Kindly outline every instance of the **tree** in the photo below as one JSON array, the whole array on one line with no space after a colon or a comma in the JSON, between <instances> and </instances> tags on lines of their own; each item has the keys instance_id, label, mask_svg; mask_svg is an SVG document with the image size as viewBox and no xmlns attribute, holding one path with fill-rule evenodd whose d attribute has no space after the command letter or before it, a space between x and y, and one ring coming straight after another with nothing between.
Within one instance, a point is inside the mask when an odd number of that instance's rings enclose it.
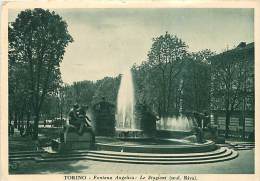
<instances>
[{"instance_id":1,"label":"tree","mask_svg":"<svg viewBox=\"0 0 260 181\"><path fill-rule=\"evenodd\" d=\"M54 91L61 84L60 65L66 48L69 43L73 41L73 39L68 32L66 22L58 15L54 12L47 10L37 8L32 10L27 10L20 12L14 22L9 24L9 57L18 64L19 64L24 71L24 81L29 92L31 107L34 119L34 139L38 139L38 127L42 106L47 95Z\"/></svg>"},{"instance_id":2,"label":"tree","mask_svg":"<svg viewBox=\"0 0 260 181\"><path fill-rule=\"evenodd\" d=\"M121 77L121 75L120 75L116 77L105 77L102 79L97 81L95 85L96 87L96 88L92 102L93 105L100 101L103 96L105 97L107 101L111 102L112 104L116 104L118 91L119 89Z\"/></svg>"},{"instance_id":3,"label":"tree","mask_svg":"<svg viewBox=\"0 0 260 181\"><path fill-rule=\"evenodd\" d=\"M211 96L211 106L213 110L224 110L226 115L226 119L225 124L226 129L225 136L228 137L229 135L229 127L231 114L236 110L242 110L242 114L245 112L246 100L250 100L248 99L255 96L253 95L254 89L254 84L252 83L248 85L247 84L248 81L254 81L254 62L253 64L254 56L254 49L246 47L242 48L238 47L236 48L222 53L211 58L211 79L212 83ZM243 122L244 122L243 129L245 129L245 119L243 114ZM251 105L254 105L254 101L252 101ZM250 88L249 85L253 85Z\"/></svg>"},{"instance_id":4,"label":"tree","mask_svg":"<svg viewBox=\"0 0 260 181\"><path fill-rule=\"evenodd\" d=\"M72 97L74 102L72 102L73 105L76 101L79 104L86 104L90 105L92 101L95 91L96 87L94 83L91 81L82 81L78 82L74 82L72 86L71 87L73 95Z\"/></svg>"},{"instance_id":5,"label":"tree","mask_svg":"<svg viewBox=\"0 0 260 181\"><path fill-rule=\"evenodd\" d=\"M138 104L151 103L150 105L154 105L152 103L155 102L157 102L157 98L156 96L152 96L152 94L156 95L155 91L149 91L150 87L150 85L148 82L148 77L149 73L151 70L148 63L144 61L139 67L137 64L134 64L131 69L132 73L135 91L135 102ZM150 89L153 90L155 89Z\"/></svg>"},{"instance_id":6,"label":"tree","mask_svg":"<svg viewBox=\"0 0 260 181\"><path fill-rule=\"evenodd\" d=\"M191 111L202 112L206 111L209 112L210 110L210 88L211 84L210 73L210 65L209 58L214 55L214 52L209 51L211 50L206 49L195 53L190 53L190 54L183 72L183 79L184 83L183 94L184 99L183 97L184 110L189 112Z\"/></svg>"},{"instance_id":7,"label":"tree","mask_svg":"<svg viewBox=\"0 0 260 181\"><path fill-rule=\"evenodd\" d=\"M23 68L23 65L15 62L16 61L13 61L12 57L9 56L9 65L8 69L9 77L8 75L9 83L9 121L13 120L14 122L14 126L20 128L20 127L23 123L23 119L26 114L27 118L27 122L30 118L30 110L31 112L30 104L29 93L27 85L26 85L24 80L27 78Z\"/></svg>"},{"instance_id":8,"label":"tree","mask_svg":"<svg viewBox=\"0 0 260 181\"><path fill-rule=\"evenodd\" d=\"M178 106L174 106L171 104L178 101L173 101L177 93L175 88L178 87L180 79L176 79L180 74L182 70L187 54L187 45L180 39L176 36L170 35L167 31L166 34L153 39L153 43L151 48L148 54L148 64L153 67L151 77L150 75L150 80L154 83L155 91L157 90L159 94L159 112L162 117L170 115L173 111L178 114L179 110ZM173 106L175 110L170 110Z\"/></svg>"}]
</instances>

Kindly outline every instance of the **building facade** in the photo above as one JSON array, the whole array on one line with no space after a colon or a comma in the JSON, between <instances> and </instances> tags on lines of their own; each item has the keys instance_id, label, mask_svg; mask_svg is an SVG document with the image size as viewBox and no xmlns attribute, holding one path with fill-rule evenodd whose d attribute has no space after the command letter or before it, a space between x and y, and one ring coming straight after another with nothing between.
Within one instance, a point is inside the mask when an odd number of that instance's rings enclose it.
<instances>
[{"instance_id":1,"label":"building facade","mask_svg":"<svg viewBox=\"0 0 260 181\"><path fill-rule=\"evenodd\" d=\"M254 120L255 103L254 80L254 43L247 44L242 41L236 48L224 52L214 56L211 59L211 106L212 118L211 120L213 124L218 125L219 130L227 137L231 136L237 137L248 138L254 134Z\"/></svg>"}]
</instances>

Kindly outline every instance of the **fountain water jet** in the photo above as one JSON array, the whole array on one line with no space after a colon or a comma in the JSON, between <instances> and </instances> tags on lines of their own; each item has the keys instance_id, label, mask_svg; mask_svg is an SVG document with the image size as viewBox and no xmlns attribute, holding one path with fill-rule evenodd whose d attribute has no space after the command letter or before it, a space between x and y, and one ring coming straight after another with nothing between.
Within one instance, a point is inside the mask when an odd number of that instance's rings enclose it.
<instances>
[{"instance_id":1,"label":"fountain water jet","mask_svg":"<svg viewBox=\"0 0 260 181\"><path fill-rule=\"evenodd\" d=\"M133 84L131 71L129 70L124 74L122 75L121 82L118 94L117 103L117 117L116 128L119 129L136 129L137 127L134 117L134 107L135 103L134 96L134 88Z\"/></svg>"},{"instance_id":2,"label":"fountain water jet","mask_svg":"<svg viewBox=\"0 0 260 181\"><path fill-rule=\"evenodd\" d=\"M131 70L129 68L129 70L125 72L122 76L117 99L117 105L116 126L116 137L123 139L131 139L144 138L143 132L140 128L140 124L138 120L139 119L135 119L135 104L134 89L134 85L133 83Z\"/></svg>"},{"instance_id":3,"label":"fountain water jet","mask_svg":"<svg viewBox=\"0 0 260 181\"><path fill-rule=\"evenodd\" d=\"M194 126L193 121L185 116L180 116L176 117L167 117L163 118L158 121L157 126L158 130L178 131L192 131L192 130Z\"/></svg>"}]
</instances>

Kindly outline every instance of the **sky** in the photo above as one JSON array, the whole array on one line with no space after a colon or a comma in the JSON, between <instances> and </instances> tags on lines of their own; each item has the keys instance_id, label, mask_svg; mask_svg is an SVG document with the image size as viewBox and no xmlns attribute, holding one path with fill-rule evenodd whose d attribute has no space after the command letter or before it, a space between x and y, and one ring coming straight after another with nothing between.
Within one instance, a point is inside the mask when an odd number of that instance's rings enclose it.
<instances>
[{"instance_id":1,"label":"sky","mask_svg":"<svg viewBox=\"0 0 260 181\"><path fill-rule=\"evenodd\" d=\"M189 46L188 50L193 52L205 49L210 49L213 51L220 52L227 48L233 48L243 41L249 43L254 41L254 9L175 9L152 9L148 9L52 9L66 21L68 25L68 30L75 42L69 44L66 50L61 66L61 72L63 81L70 84L75 81L90 80L99 80L106 76L116 76L121 73L123 73L135 63L139 64L143 61L147 61L147 54L152 44L152 39L164 34L167 32L180 38ZM9 21L14 21L19 11L13 10L9 12Z\"/></svg>"}]
</instances>

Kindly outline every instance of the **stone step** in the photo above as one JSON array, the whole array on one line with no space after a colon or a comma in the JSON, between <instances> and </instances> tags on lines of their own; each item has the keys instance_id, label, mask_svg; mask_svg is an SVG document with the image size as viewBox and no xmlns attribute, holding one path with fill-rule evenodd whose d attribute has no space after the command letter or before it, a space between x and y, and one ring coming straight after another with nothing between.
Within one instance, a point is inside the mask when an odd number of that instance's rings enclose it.
<instances>
[{"instance_id":1,"label":"stone step","mask_svg":"<svg viewBox=\"0 0 260 181\"><path fill-rule=\"evenodd\" d=\"M179 154L163 154L137 153L133 153L106 151L87 151L79 150L61 154L62 153L52 153L36 154L32 155L28 154L12 155L9 156L9 160L13 161L32 160L36 158L37 157L41 157L45 159L49 159L54 158L52 159L59 158L72 158L88 156L96 157L109 158L116 158L123 159L121 158L138 159L142 158L145 159L171 159L176 158L183 159L187 158L188 159L192 159L196 158L201 159L201 157L206 157L222 155L226 153L228 149L223 147L219 149L214 151L203 153L199 153Z\"/></svg>"},{"instance_id":2,"label":"stone step","mask_svg":"<svg viewBox=\"0 0 260 181\"><path fill-rule=\"evenodd\" d=\"M235 150L252 150L252 148L242 147L244 148L235 148Z\"/></svg>"},{"instance_id":3,"label":"stone step","mask_svg":"<svg viewBox=\"0 0 260 181\"><path fill-rule=\"evenodd\" d=\"M241 144L239 145L246 146L255 146L255 144Z\"/></svg>"},{"instance_id":4,"label":"stone step","mask_svg":"<svg viewBox=\"0 0 260 181\"><path fill-rule=\"evenodd\" d=\"M13 161L34 160L40 162L66 161L75 160L84 160L86 159L100 161L105 161L125 163L135 163L158 164L177 164L200 163L207 163L226 160L234 158L237 156L237 152L227 148L222 148L215 151L209 152L203 153L205 154L200 153L196 153L186 154L166 154L168 155L162 154L138 154L138 156L132 153L123 153L104 151L102 154L102 151L77 151L72 154L42 154L43 157L35 157L31 156L21 157L10 157L9 161ZM126 158L126 154L131 154L129 155ZM159 157L159 155L163 156L165 157ZM236 152L236 156L234 155Z\"/></svg>"},{"instance_id":5,"label":"stone step","mask_svg":"<svg viewBox=\"0 0 260 181\"><path fill-rule=\"evenodd\" d=\"M226 155L221 157L217 157L206 159L200 159L196 158L188 160L167 160L169 159L161 160L151 160L153 159L147 160L142 160L138 159L132 160L127 158L123 159L111 158L107 158L88 156L80 157L68 158L70 157L62 158L57 158L53 159L53 158L48 159L40 158L36 158L36 161L39 162L44 162L63 161L82 160L90 160L99 161L112 162L123 163L142 164L193 164L210 163L214 162L225 161L233 159L237 157L239 153L233 150L229 150L229 154Z\"/></svg>"},{"instance_id":6,"label":"stone step","mask_svg":"<svg viewBox=\"0 0 260 181\"><path fill-rule=\"evenodd\" d=\"M22 154L31 154L40 153L44 153L45 151L44 150L40 150L36 151L37 150L33 151L32 150L28 151L19 151L13 152L9 152L9 155L13 155Z\"/></svg>"},{"instance_id":7,"label":"stone step","mask_svg":"<svg viewBox=\"0 0 260 181\"><path fill-rule=\"evenodd\" d=\"M13 158L24 157L34 157L39 156L44 153L28 153L22 154L24 153L20 154L13 154L8 156Z\"/></svg>"},{"instance_id":8,"label":"stone step","mask_svg":"<svg viewBox=\"0 0 260 181\"><path fill-rule=\"evenodd\" d=\"M88 151L91 153L99 154L104 155L108 155L123 156L127 157L129 156L134 157L132 156L139 157L153 157L151 158L157 157L162 158L179 157L197 157L204 156L205 154L209 155L213 155L220 154L226 151L228 149L223 147L221 148L213 151L201 153L187 153L183 154L179 153L171 154L167 154L149 153L141 153L123 152L105 151Z\"/></svg>"},{"instance_id":9,"label":"stone step","mask_svg":"<svg viewBox=\"0 0 260 181\"><path fill-rule=\"evenodd\" d=\"M42 157L46 158L49 157L56 157L75 156L94 155L104 156L127 157L134 157L139 158L137 157L154 158L180 158L199 157L215 155L222 154L227 151L227 148L223 148L223 147L219 149L214 151L202 153L197 153L179 154L160 154L142 153L132 153L122 152L104 151L75 151L67 153L60 154L56 153L52 154L42 154Z\"/></svg>"},{"instance_id":10,"label":"stone step","mask_svg":"<svg viewBox=\"0 0 260 181\"><path fill-rule=\"evenodd\" d=\"M238 150L244 150L251 149L255 148L255 145L237 145L232 147L235 149Z\"/></svg>"},{"instance_id":11,"label":"stone step","mask_svg":"<svg viewBox=\"0 0 260 181\"><path fill-rule=\"evenodd\" d=\"M208 141L202 144L182 144L178 145L177 143L176 145L170 144L162 145L142 144L143 145L135 144L120 144L122 143L114 144L100 143L96 143L96 148L103 151L103 150L119 152L125 152L130 153L128 152L137 153L157 153L162 154L160 153L167 154L171 154L176 153L174 154L189 153L197 153L201 152L202 153L216 150L217 149L217 145L215 145L215 143L211 141Z\"/></svg>"},{"instance_id":12,"label":"stone step","mask_svg":"<svg viewBox=\"0 0 260 181\"><path fill-rule=\"evenodd\" d=\"M227 143L230 145L255 145L255 143L253 142L235 142L231 143Z\"/></svg>"},{"instance_id":13,"label":"stone step","mask_svg":"<svg viewBox=\"0 0 260 181\"><path fill-rule=\"evenodd\" d=\"M34 161L36 157L37 158L38 157L28 156L26 157L9 157L9 161Z\"/></svg>"},{"instance_id":14,"label":"stone step","mask_svg":"<svg viewBox=\"0 0 260 181\"><path fill-rule=\"evenodd\" d=\"M255 142L242 142L244 141L238 142L229 142L228 140L228 143L232 143L241 144L255 144Z\"/></svg>"},{"instance_id":15,"label":"stone step","mask_svg":"<svg viewBox=\"0 0 260 181\"><path fill-rule=\"evenodd\" d=\"M255 146L245 146L245 148L255 148Z\"/></svg>"},{"instance_id":16,"label":"stone step","mask_svg":"<svg viewBox=\"0 0 260 181\"><path fill-rule=\"evenodd\" d=\"M233 145L230 146L237 146L239 145L242 146L255 146L255 144L237 144Z\"/></svg>"},{"instance_id":17,"label":"stone step","mask_svg":"<svg viewBox=\"0 0 260 181\"><path fill-rule=\"evenodd\" d=\"M126 160L124 159L131 160L156 161L180 161L195 160L204 160L213 159L217 158L226 157L232 154L232 149L231 151L230 149L225 152L221 154L217 155L212 155L208 156L206 153L204 156L198 157L175 157L173 156L168 158L144 157L133 157L127 156L129 157L110 155L101 155L93 154L89 153L85 155L79 155L82 157L93 157L98 158L109 159ZM67 156L61 155L57 155L54 157L42 157L42 158L46 159L50 159L67 158L76 158L80 156L78 155L71 155Z\"/></svg>"},{"instance_id":18,"label":"stone step","mask_svg":"<svg viewBox=\"0 0 260 181\"><path fill-rule=\"evenodd\" d=\"M244 146L239 145L235 145L237 146L234 146L234 148L244 148Z\"/></svg>"}]
</instances>

